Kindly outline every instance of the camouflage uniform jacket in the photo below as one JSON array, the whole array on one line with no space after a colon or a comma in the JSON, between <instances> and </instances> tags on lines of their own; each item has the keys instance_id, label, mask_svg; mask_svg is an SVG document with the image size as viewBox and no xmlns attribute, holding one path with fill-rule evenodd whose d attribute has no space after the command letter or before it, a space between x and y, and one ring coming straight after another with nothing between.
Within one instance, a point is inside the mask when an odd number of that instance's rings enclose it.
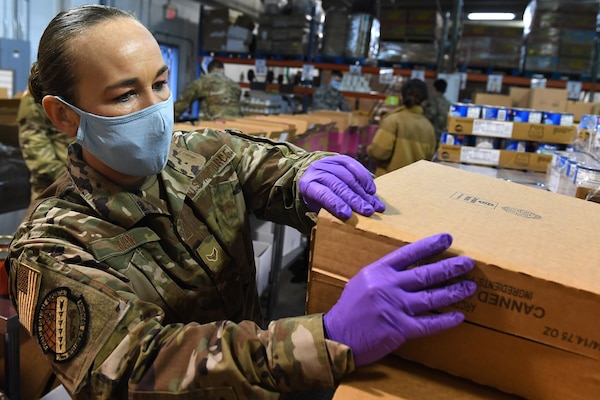
<instances>
[{"instance_id":1,"label":"camouflage uniform jacket","mask_svg":"<svg viewBox=\"0 0 600 400\"><path fill-rule=\"evenodd\" d=\"M195 80L185 88L184 92L179 97L175 103L174 107L176 121L194 101L201 100L200 107L204 113L204 117L209 120L233 118L241 116L240 100L241 94L241 89L238 84L219 71L213 71L200 78Z\"/></svg>"},{"instance_id":2,"label":"camouflage uniform jacket","mask_svg":"<svg viewBox=\"0 0 600 400\"><path fill-rule=\"evenodd\" d=\"M335 111L339 110L348 112L352 111L345 98L341 92L326 85L321 85L313 92L312 105L312 110L331 110Z\"/></svg>"},{"instance_id":3,"label":"camouflage uniform jacket","mask_svg":"<svg viewBox=\"0 0 600 400\"><path fill-rule=\"evenodd\" d=\"M25 94L20 101L17 117L19 128L19 142L23 158L29 170L32 198L33 200L39 195L67 170L67 147L74 140L56 128L48 118L42 106L34 101L31 95Z\"/></svg>"},{"instance_id":4,"label":"camouflage uniform jacket","mask_svg":"<svg viewBox=\"0 0 600 400\"><path fill-rule=\"evenodd\" d=\"M375 175L379 176L423 159L430 160L434 157L436 147L434 130L432 125L423 115L423 109L419 105L408 108L402 106L387 114L382 119L370 145L367 146L367 154L378 162Z\"/></svg>"},{"instance_id":5,"label":"camouflage uniform jacket","mask_svg":"<svg viewBox=\"0 0 600 400\"><path fill-rule=\"evenodd\" d=\"M141 188L125 191L89 167L82 159L79 144L70 146L69 171L44 194L55 193L32 204L12 243L9 255L10 294L23 326L36 338L64 386L76 398L275 399L280 393L316 387L332 387L355 367L349 347L324 338L322 314L273 320L264 331L261 326L248 213L279 223L286 223L306 232L314 225L297 190L297 180L311 161L332 153L308 153L292 145L208 129L202 132L175 132L168 164L159 175L147 178Z\"/></svg>"},{"instance_id":6,"label":"camouflage uniform jacket","mask_svg":"<svg viewBox=\"0 0 600 400\"><path fill-rule=\"evenodd\" d=\"M429 99L424 109L424 114L434 127L436 138L436 143L439 143L442 134L447 128L447 122L449 110L451 105L444 95L439 93L437 93Z\"/></svg>"}]
</instances>

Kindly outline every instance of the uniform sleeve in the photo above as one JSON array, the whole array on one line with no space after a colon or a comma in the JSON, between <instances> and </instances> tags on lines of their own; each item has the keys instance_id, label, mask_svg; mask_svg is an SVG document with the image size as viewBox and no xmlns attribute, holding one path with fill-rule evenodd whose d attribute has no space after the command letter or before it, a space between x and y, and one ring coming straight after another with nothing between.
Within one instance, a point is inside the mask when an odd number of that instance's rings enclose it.
<instances>
[{"instance_id":1,"label":"uniform sleeve","mask_svg":"<svg viewBox=\"0 0 600 400\"><path fill-rule=\"evenodd\" d=\"M340 91L339 94L339 98L340 96L339 104L338 106L341 111L347 112L351 112L352 110L352 109L349 105L346 99Z\"/></svg>"},{"instance_id":2,"label":"uniform sleeve","mask_svg":"<svg viewBox=\"0 0 600 400\"><path fill-rule=\"evenodd\" d=\"M312 108L315 110L319 110L328 109L328 108L325 101L325 89L323 86L319 86L318 88L314 90L312 100Z\"/></svg>"},{"instance_id":3,"label":"uniform sleeve","mask_svg":"<svg viewBox=\"0 0 600 400\"><path fill-rule=\"evenodd\" d=\"M184 146L194 151L199 151L209 143L211 136L219 143L224 143L231 149L236 159L236 173L241 182L245 205L250 213L256 214L259 218L294 227L304 233L309 233L314 225L313 220L306 215L310 212L307 207L298 188L298 181L311 163L316 160L324 157L336 155L336 153L319 151L315 152L308 152L301 148L287 142L274 142L268 139L247 135L238 130L219 131L207 128L202 134L193 134L182 137L180 143Z\"/></svg>"},{"instance_id":4,"label":"uniform sleeve","mask_svg":"<svg viewBox=\"0 0 600 400\"><path fill-rule=\"evenodd\" d=\"M202 77L193 81L185 88L183 92L178 98L174 104L175 120L178 120L181 116L191 105L195 101L203 98L205 95L202 82Z\"/></svg>"},{"instance_id":5,"label":"uniform sleeve","mask_svg":"<svg viewBox=\"0 0 600 400\"><path fill-rule=\"evenodd\" d=\"M91 254L75 244L74 236L93 233L84 229L75 233L72 221L83 220L84 216L45 202L36 213L35 228L17 234L10 253L10 293L22 324L37 340L61 382L74 398L115 399L189 398L260 399L278 398L276 393L322 387L332 387L354 368L351 352L347 346L324 339L322 314L275 320L264 330L252 322L217 321L206 323L164 323L164 311L156 304L143 301L138 295L140 280L144 278L143 272L154 274L153 279L163 279L151 260L144 260L141 254L134 255L128 268L133 268L137 263L141 274L137 282L104 264L100 254ZM41 226L51 220L61 238L43 239L44 230ZM124 236L114 238L127 243ZM150 235L145 240L158 240Z\"/></svg>"},{"instance_id":6,"label":"uniform sleeve","mask_svg":"<svg viewBox=\"0 0 600 400\"><path fill-rule=\"evenodd\" d=\"M38 192L44 189L66 171L66 165L67 139L65 135L57 131L47 117L41 105L35 103L30 95L25 95L20 103L17 117L19 129L19 144L25 162L30 172L33 189ZM63 144L54 143L62 135ZM62 155L56 153L63 150Z\"/></svg>"},{"instance_id":7,"label":"uniform sleeve","mask_svg":"<svg viewBox=\"0 0 600 400\"><path fill-rule=\"evenodd\" d=\"M397 136L398 136L396 124L393 119L388 117L382 120L378 129L376 132L370 145L368 145L366 150L368 155L375 160L382 162L388 161L392 156Z\"/></svg>"}]
</instances>

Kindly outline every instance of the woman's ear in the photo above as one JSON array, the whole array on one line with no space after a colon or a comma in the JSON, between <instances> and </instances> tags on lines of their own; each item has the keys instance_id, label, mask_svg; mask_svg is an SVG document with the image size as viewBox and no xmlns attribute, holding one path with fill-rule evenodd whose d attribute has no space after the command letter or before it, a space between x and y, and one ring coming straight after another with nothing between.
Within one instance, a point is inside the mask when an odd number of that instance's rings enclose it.
<instances>
[{"instance_id":1,"label":"woman's ear","mask_svg":"<svg viewBox=\"0 0 600 400\"><path fill-rule=\"evenodd\" d=\"M79 126L80 118L78 114L55 97L56 96L48 95L42 99L42 104L45 111L52 123L60 130L70 137L75 137Z\"/></svg>"}]
</instances>

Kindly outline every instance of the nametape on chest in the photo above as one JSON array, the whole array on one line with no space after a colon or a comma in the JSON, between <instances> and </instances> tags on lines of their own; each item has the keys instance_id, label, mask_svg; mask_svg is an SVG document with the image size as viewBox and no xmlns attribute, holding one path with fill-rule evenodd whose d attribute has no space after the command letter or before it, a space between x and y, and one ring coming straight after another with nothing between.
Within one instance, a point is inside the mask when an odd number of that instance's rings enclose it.
<instances>
[{"instance_id":1,"label":"nametape on chest","mask_svg":"<svg viewBox=\"0 0 600 400\"><path fill-rule=\"evenodd\" d=\"M192 182L188 190L188 197L195 201L197 200L201 193L212 181L214 177L219 175L222 171L235 157L234 151L229 146L223 145L203 167L200 171L197 176Z\"/></svg>"},{"instance_id":2,"label":"nametape on chest","mask_svg":"<svg viewBox=\"0 0 600 400\"><path fill-rule=\"evenodd\" d=\"M127 231L114 237L95 240L89 244L90 251L98 261L103 261L111 257L123 255L147 243L159 241L160 237L152 230L146 227L139 227Z\"/></svg>"}]
</instances>

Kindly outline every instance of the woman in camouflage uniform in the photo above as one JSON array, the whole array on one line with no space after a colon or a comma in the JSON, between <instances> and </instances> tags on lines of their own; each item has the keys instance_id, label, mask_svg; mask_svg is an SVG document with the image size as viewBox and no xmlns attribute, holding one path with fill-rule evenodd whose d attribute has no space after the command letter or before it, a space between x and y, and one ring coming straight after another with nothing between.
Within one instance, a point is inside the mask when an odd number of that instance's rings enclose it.
<instances>
[{"instance_id":1,"label":"woman in camouflage uniform","mask_svg":"<svg viewBox=\"0 0 600 400\"><path fill-rule=\"evenodd\" d=\"M323 207L341 218L349 218L354 210L367 216L386 208L375 195L373 179L358 162L332 153L308 153L291 145L224 131L172 132L174 106L166 80L168 71L153 35L129 14L111 7L87 5L58 13L44 32L29 83L31 94L42 103L53 124L78 141L69 147L68 172L32 204L10 247L10 295L23 325L38 342L65 388L74 398L158 398L257 399L278 398L281 393L316 388L331 388L356 367L376 361L408 339L456 326L464 317L455 312L420 317L430 309L449 305L474 293L473 283L461 283L433 290L422 289L460 275L473 267L472 259L455 257L419 268L420 274L404 268L450 247L450 235L442 234L408 245L367 267L349 283L340 300L328 313L275 320L262 330L248 217L249 213L308 232L313 224L310 214Z\"/></svg>"}]
</instances>

